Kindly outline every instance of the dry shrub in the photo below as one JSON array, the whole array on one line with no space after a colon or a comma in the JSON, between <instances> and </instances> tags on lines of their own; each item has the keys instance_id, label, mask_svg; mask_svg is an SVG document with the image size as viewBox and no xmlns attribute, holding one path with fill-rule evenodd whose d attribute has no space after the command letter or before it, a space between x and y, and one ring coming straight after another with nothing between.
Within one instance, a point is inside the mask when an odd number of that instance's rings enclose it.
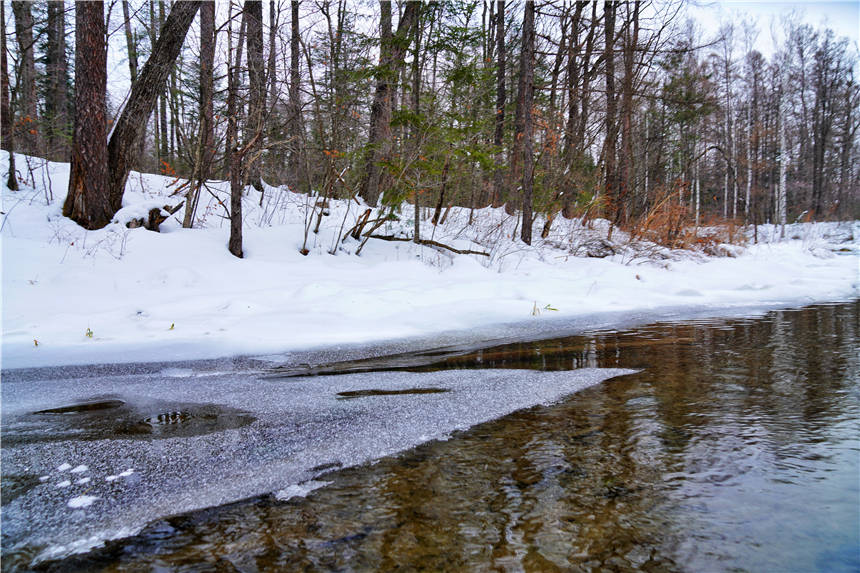
<instances>
[{"instance_id":1,"label":"dry shrub","mask_svg":"<svg viewBox=\"0 0 860 573\"><path fill-rule=\"evenodd\" d=\"M678 187L660 190L654 203L648 210L632 223L630 231L630 241L638 239L648 241L672 249L681 249L701 252L714 256L735 256L736 250L726 245L746 245L746 237L734 221L713 217L697 228L694 214L688 206L680 203L679 195L686 195L686 184L679 191Z\"/></svg>"}]
</instances>

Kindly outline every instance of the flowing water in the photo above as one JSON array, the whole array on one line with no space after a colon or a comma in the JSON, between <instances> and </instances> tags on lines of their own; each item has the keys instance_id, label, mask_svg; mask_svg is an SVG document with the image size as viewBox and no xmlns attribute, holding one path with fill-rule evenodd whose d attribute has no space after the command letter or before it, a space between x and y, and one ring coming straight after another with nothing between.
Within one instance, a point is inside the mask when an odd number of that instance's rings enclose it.
<instances>
[{"instance_id":1,"label":"flowing water","mask_svg":"<svg viewBox=\"0 0 860 573\"><path fill-rule=\"evenodd\" d=\"M477 351L446 351L415 364L373 362L378 369L499 368L571 369L588 366L638 368L642 371L597 385L552 406L531 408L366 466L333 470L319 480L329 483L305 496L282 500L267 496L158 521L137 535L84 555L42 565L54 570L211 570L224 571L297 570L708 571L860 571L860 301L769 313L759 318L660 324L623 332L597 332L567 338L506 345ZM343 397L352 400L378 400L373 392ZM419 401L425 388L400 398Z\"/></svg>"}]
</instances>

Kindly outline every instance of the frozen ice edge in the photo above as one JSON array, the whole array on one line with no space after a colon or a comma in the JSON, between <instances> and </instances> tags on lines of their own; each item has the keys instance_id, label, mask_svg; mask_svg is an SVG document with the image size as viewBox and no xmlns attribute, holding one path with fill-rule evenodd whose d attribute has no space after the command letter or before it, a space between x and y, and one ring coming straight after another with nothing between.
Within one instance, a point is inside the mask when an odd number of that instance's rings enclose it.
<instances>
[{"instance_id":1,"label":"frozen ice edge","mask_svg":"<svg viewBox=\"0 0 860 573\"><path fill-rule=\"evenodd\" d=\"M636 372L624 369L582 369L562 372L507 371L447 371L427 374L375 373L313 378L303 382L308 386L319 387L321 381L330 381L329 392L369 387L394 388L434 385L455 388L452 392L421 397L420 403L410 396L376 397L348 401L347 407L360 406L355 426L341 424L337 418L332 430L334 445L326 447L323 456L342 462L341 469L374 462L386 456L397 454L429 441L449 439L452 434L527 408L555 403L575 393L614 377ZM187 492L195 502L190 505L171 500L159 505L174 507L172 512L143 513L128 519L124 516L103 528L86 528L76 532L80 537L49 545L38 554L33 564L89 551L109 541L137 534L149 524L166 517L266 494L306 494L322 485L316 478L328 472L311 470L320 461L318 440L309 439L305 451L296 453L303 461L303 468L288 468L286 464L271 464L269 468L256 468L255 479L232 478L244 482L233 492L203 490ZM339 443L337 436L357 434L354 443ZM291 481L272 481L271 476L293 475ZM317 401L320 395L303 393L304 400ZM291 383L291 400L295 399L296 383ZM216 474L210 482L222 483Z\"/></svg>"}]
</instances>

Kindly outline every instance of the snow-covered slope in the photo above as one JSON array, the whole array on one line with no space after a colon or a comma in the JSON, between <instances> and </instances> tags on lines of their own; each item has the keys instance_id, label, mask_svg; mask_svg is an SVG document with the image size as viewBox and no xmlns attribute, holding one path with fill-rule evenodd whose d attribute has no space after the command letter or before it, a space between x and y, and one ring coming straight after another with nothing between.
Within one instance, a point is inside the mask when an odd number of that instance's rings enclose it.
<instances>
[{"instance_id":1,"label":"snow-covered slope","mask_svg":"<svg viewBox=\"0 0 860 573\"><path fill-rule=\"evenodd\" d=\"M2 189L2 368L33 366L203 358L241 354L261 354L324 346L387 340L519 321L545 323L605 311L633 311L683 306L719 309L750 305L796 305L857 297L860 225L856 223L790 225L785 242L776 240L774 228L759 227L759 244L735 249L737 257L714 257L661 250L654 246L624 244L624 236L614 233L616 254L602 259L581 256L606 236L605 222L597 221L590 230L576 221L556 220L551 235L530 248L512 239L517 221L500 209L475 211L472 226L467 209L453 209L442 226L422 222L422 235L458 248L489 252L490 256L460 255L410 243L370 240L357 257L357 240L336 241L367 207L356 202L332 202L318 234L313 233L313 198L269 186L263 197L251 190L245 201L245 259L234 258L226 249L229 227L222 201L229 205L226 183L212 181L198 211L201 222L192 230L180 228L181 210L161 226L162 233L127 228L123 223L155 206L179 204L172 177L132 173L118 221L99 231L86 231L60 215L70 166L31 158L32 178L24 157L18 157L18 169L30 182L17 192ZM410 205L395 222L385 224L379 234L409 236L413 225ZM9 157L2 151L0 173L6 174ZM307 229L308 256L300 255ZM534 234L538 237L543 221L537 221Z\"/></svg>"}]
</instances>

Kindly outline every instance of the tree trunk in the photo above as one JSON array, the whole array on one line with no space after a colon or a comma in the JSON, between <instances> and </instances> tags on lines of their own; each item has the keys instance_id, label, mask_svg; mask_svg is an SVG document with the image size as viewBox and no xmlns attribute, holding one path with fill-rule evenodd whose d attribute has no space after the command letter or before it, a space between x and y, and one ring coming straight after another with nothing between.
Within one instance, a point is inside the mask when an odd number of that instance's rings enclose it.
<instances>
[{"instance_id":1,"label":"tree trunk","mask_svg":"<svg viewBox=\"0 0 860 573\"><path fill-rule=\"evenodd\" d=\"M391 131L392 99L396 89L394 85L399 77L408 43L409 34L422 3L415 1L409 1L400 20L396 34L392 35L391 2L387 0L380 0L380 58L376 81L376 88L371 110L369 139L364 159L364 173L360 188L360 194L368 204L375 205L383 194L385 186L382 182L382 163L389 158L391 147Z\"/></svg>"},{"instance_id":2,"label":"tree trunk","mask_svg":"<svg viewBox=\"0 0 860 573\"><path fill-rule=\"evenodd\" d=\"M12 140L13 121L12 110L10 103L10 85L8 71L8 65L6 35L6 29L4 25L0 31L0 141L3 150L13 151ZM5 2L0 2L0 21L5 22Z\"/></svg>"},{"instance_id":3,"label":"tree trunk","mask_svg":"<svg viewBox=\"0 0 860 573\"><path fill-rule=\"evenodd\" d=\"M615 25L617 2L613 0L604 2L605 30L605 92L606 103L604 157L605 185L607 201L613 222L618 220L621 208L616 170L616 145L618 132L616 106L615 70L614 59Z\"/></svg>"},{"instance_id":4,"label":"tree trunk","mask_svg":"<svg viewBox=\"0 0 860 573\"><path fill-rule=\"evenodd\" d=\"M416 17L416 22L413 28L414 33L413 46L412 79L411 110L416 119L420 113L420 97L421 61L420 57L422 32L421 10ZM414 190L414 226L413 239L417 244L420 240L420 185L416 184ZM411 132L411 140L413 156L417 159L420 153L420 134L417 125L413 125Z\"/></svg>"},{"instance_id":5,"label":"tree trunk","mask_svg":"<svg viewBox=\"0 0 860 573\"><path fill-rule=\"evenodd\" d=\"M522 102L523 130L522 160L523 166L523 176L522 185L523 189L521 238L525 243L530 245L532 240L532 224L533 220L532 205L533 178L534 172L533 133L532 109L534 96L535 10L535 2L526 2L523 24L523 40L521 56L521 85L523 92L518 98L518 103Z\"/></svg>"},{"instance_id":6,"label":"tree trunk","mask_svg":"<svg viewBox=\"0 0 860 573\"><path fill-rule=\"evenodd\" d=\"M160 141L161 145L160 154L161 161L170 161L169 131L167 119L167 91L166 84L162 86L159 96L159 113ZM160 31L164 24L165 18L164 9L165 1L159 1L159 30L158 34L160 35ZM154 49L155 43L153 43L153 53Z\"/></svg>"},{"instance_id":7,"label":"tree trunk","mask_svg":"<svg viewBox=\"0 0 860 573\"><path fill-rule=\"evenodd\" d=\"M578 91L580 72L583 62L586 68L589 63L580 61L578 52L580 48L580 31L581 15L586 2L578 1L572 17L570 37L568 44L567 76L568 106L568 115L565 133L565 152L569 163L578 155L578 150L582 144L576 141L578 134L577 128L579 123L579 96Z\"/></svg>"},{"instance_id":8,"label":"tree trunk","mask_svg":"<svg viewBox=\"0 0 860 573\"><path fill-rule=\"evenodd\" d=\"M67 95L68 77L66 54L64 4L56 2L48 2L46 69L49 85L46 101L46 110L49 119L48 132L48 156L62 162L68 159L68 146L66 138L69 134L68 123L68 99Z\"/></svg>"},{"instance_id":9,"label":"tree trunk","mask_svg":"<svg viewBox=\"0 0 860 573\"><path fill-rule=\"evenodd\" d=\"M292 0L291 5L290 71L290 77L288 111L288 135L291 142L288 160L289 174L289 186L294 190L298 190L301 181L306 180L302 175L304 162L303 157L303 146L301 109L302 105L300 89L300 41L299 18L299 0Z\"/></svg>"},{"instance_id":10,"label":"tree trunk","mask_svg":"<svg viewBox=\"0 0 860 573\"><path fill-rule=\"evenodd\" d=\"M632 14L630 3L626 4L627 16L627 29L624 48L624 76L622 88L622 117L621 126L622 130L621 161L620 177L618 195L618 204L615 216L615 224L624 224L626 220L627 203L630 199L633 185L634 164L633 159L633 96L636 76L635 59L638 42L640 1L636 0L632 5Z\"/></svg>"},{"instance_id":11,"label":"tree trunk","mask_svg":"<svg viewBox=\"0 0 860 573\"><path fill-rule=\"evenodd\" d=\"M505 0L497 0L496 15L496 47L497 55L496 90L495 119L494 144L496 151L493 190L492 206L498 208L504 203L504 169L503 171L505 153L503 145L505 118L506 88L505 67L506 62L505 45Z\"/></svg>"},{"instance_id":12,"label":"tree trunk","mask_svg":"<svg viewBox=\"0 0 860 573\"><path fill-rule=\"evenodd\" d=\"M263 13L261 0L246 0L244 7L247 18L246 31L248 76L249 92L248 115L246 119L246 141L256 137L257 143L249 150L250 160L245 166L247 182L260 192L264 191L261 179L261 158L265 109L266 83L263 54Z\"/></svg>"},{"instance_id":13,"label":"tree trunk","mask_svg":"<svg viewBox=\"0 0 860 573\"><path fill-rule=\"evenodd\" d=\"M137 80L138 64L137 51L135 38L132 29L128 0L122 0L122 4L124 23L124 29L126 40L128 60L131 82L133 83Z\"/></svg>"},{"instance_id":14,"label":"tree trunk","mask_svg":"<svg viewBox=\"0 0 860 573\"><path fill-rule=\"evenodd\" d=\"M144 66L137 81L133 84L127 103L120 116L116 121L108 145L108 156L110 179L109 185L111 205L115 212L121 207L124 190L134 153L139 149L138 144L140 138L144 135L146 122L155 105L158 94L162 92L173 65L180 51L186 34L200 5L196 0L178 0L173 5L169 15L161 29L159 37L148 60Z\"/></svg>"},{"instance_id":15,"label":"tree trunk","mask_svg":"<svg viewBox=\"0 0 860 573\"><path fill-rule=\"evenodd\" d=\"M214 154L214 122L213 103L214 85L213 78L215 43L215 0L203 0L200 6L200 107L199 111L200 121L198 143L199 149L197 153L195 169L196 183L193 183L187 195L183 223L183 228L191 228L198 201L202 184L208 179Z\"/></svg>"},{"instance_id":16,"label":"tree trunk","mask_svg":"<svg viewBox=\"0 0 860 573\"><path fill-rule=\"evenodd\" d=\"M232 29L228 33L228 71L227 114L228 118L226 151L230 173L231 200L230 217L230 233L228 245L229 252L239 258L243 258L242 215L242 205L243 183L242 164L243 156L239 150L237 108L237 95L239 79L239 71L241 63L241 46L236 55L236 59L232 61ZM242 45L246 19L242 18L238 46ZM232 21L232 4L231 4L229 21Z\"/></svg>"},{"instance_id":17,"label":"tree trunk","mask_svg":"<svg viewBox=\"0 0 860 573\"><path fill-rule=\"evenodd\" d=\"M106 65L104 6L102 1L77 1L76 5L75 106L75 125L68 194L63 209L63 214L87 229L98 229L108 224L116 211L112 204L108 176L107 124L105 95L107 74Z\"/></svg>"},{"instance_id":18,"label":"tree trunk","mask_svg":"<svg viewBox=\"0 0 860 573\"><path fill-rule=\"evenodd\" d=\"M17 95L18 108L20 116L19 124L23 133L24 151L30 154L36 154L40 149L38 116L37 105L38 106L33 33L34 21L31 11L31 2L16 0L11 2L15 23L15 32L18 45L19 63L19 69Z\"/></svg>"},{"instance_id":19,"label":"tree trunk","mask_svg":"<svg viewBox=\"0 0 860 573\"><path fill-rule=\"evenodd\" d=\"M9 80L7 68L8 64L7 58L6 30L4 25L0 31L0 68L0 145L9 152L9 170L7 176L7 187L12 191L18 190L18 184L16 175L14 147L14 129L12 109L9 96ZM5 22L5 2L0 2L0 21Z\"/></svg>"},{"instance_id":20,"label":"tree trunk","mask_svg":"<svg viewBox=\"0 0 860 573\"><path fill-rule=\"evenodd\" d=\"M582 88L580 92L581 103L580 104L580 115L579 132L577 136L577 140L580 145L579 153L580 155L584 152L584 148L587 125L589 116L590 92L590 84L594 71L589 67L594 47L594 39L598 21L596 13L597 7L597 2L592 2L592 12L583 60L583 71Z\"/></svg>"}]
</instances>

